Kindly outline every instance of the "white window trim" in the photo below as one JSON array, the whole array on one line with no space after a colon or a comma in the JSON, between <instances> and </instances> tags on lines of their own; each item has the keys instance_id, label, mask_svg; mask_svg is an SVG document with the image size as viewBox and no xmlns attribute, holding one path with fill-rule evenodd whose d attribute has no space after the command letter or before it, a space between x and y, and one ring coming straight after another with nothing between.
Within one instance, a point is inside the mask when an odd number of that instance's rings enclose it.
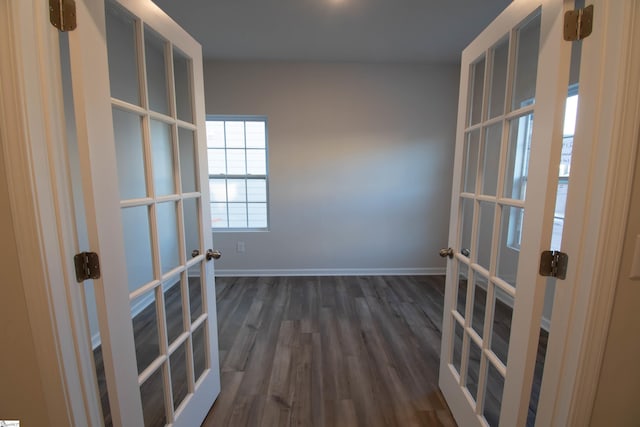
<instances>
[{"instance_id":1,"label":"white window trim","mask_svg":"<svg viewBox=\"0 0 640 427\"><path fill-rule=\"evenodd\" d=\"M270 205L269 182L269 143L268 120L267 116L261 115L219 115L207 114L206 121L263 121L265 124L265 175L249 175L245 173L244 175L216 175L208 174L209 180L214 179L264 179L266 187L266 214L267 222L266 227L214 227L211 223L211 230L217 233L236 232L266 232L270 231ZM227 201L227 221L229 216L228 207L231 202ZM245 162L246 160L246 146L245 148ZM248 202L245 203L248 209Z\"/></svg>"}]
</instances>

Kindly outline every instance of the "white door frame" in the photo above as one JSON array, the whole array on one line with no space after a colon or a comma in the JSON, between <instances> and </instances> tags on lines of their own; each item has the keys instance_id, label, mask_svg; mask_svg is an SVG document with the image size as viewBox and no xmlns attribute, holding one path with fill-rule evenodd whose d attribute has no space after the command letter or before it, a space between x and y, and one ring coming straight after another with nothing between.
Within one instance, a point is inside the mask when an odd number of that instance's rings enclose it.
<instances>
[{"instance_id":1,"label":"white door frame","mask_svg":"<svg viewBox=\"0 0 640 427\"><path fill-rule=\"evenodd\" d=\"M71 260L66 254L74 245L74 223L64 170L65 143L57 32L48 22L48 3L44 0L0 0L0 128L13 221L24 288L46 403L48 417L52 425L100 425L99 403L96 399L87 345L83 341L86 337L73 288L76 284ZM626 223L640 120L640 42L640 6L633 0L595 0L596 23L603 22L605 34L594 57L582 61L594 65L589 79L600 87L589 106L598 110L592 133L591 164L585 179L593 178L584 197L585 218L580 229L569 228L567 232L583 236L570 266L575 272L579 285L567 301L573 301L573 310L565 315L570 332L560 367L557 398L553 420L557 425L587 425L598 382L619 268L619 260ZM588 77L583 66L582 85Z\"/></svg>"}]
</instances>

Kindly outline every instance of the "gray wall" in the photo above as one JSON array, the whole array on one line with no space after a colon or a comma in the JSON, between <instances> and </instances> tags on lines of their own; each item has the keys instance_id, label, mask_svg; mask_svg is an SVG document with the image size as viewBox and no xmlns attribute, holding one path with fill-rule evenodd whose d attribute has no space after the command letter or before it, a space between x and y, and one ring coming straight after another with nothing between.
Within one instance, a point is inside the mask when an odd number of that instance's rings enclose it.
<instances>
[{"instance_id":1,"label":"gray wall","mask_svg":"<svg viewBox=\"0 0 640 427\"><path fill-rule=\"evenodd\" d=\"M219 274L238 272L309 273L343 272L347 269L372 272L442 271L446 263L437 256L438 249L447 244L459 73L459 66L411 64L397 65L362 64L233 62L206 62L205 67L205 91L207 114L268 116L270 223L270 232L214 232L214 245L224 253L215 266ZM238 240L245 243L246 253L236 252Z\"/></svg>"}]
</instances>

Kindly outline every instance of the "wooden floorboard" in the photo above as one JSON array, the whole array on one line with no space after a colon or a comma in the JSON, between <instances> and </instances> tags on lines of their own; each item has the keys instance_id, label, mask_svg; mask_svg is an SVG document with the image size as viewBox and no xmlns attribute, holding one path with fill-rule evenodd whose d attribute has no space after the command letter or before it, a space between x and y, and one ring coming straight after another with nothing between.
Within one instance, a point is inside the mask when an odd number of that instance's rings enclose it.
<instances>
[{"instance_id":1,"label":"wooden floorboard","mask_svg":"<svg viewBox=\"0 0 640 427\"><path fill-rule=\"evenodd\" d=\"M271 278L216 278L216 284L222 378L222 392L202 426L372 426L451 426L455 423L437 386L444 287L443 277L418 276L414 277L293 277Z\"/></svg>"},{"instance_id":2,"label":"wooden floorboard","mask_svg":"<svg viewBox=\"0 0 640 427\"><path fill-rule=\"evenodd\" d=\"M438 377L445 276L362 277L306 277L216 278L216 290L222 391L203 424L207 427L280 426L338 427L349 426L456 426L438 386ZM151 305L133 319L138 371L142 370L157 357L159 351L155 305ZM162 387L159 382L147 381L143 387L145 426L163 425L165 420ZM506 360L512 310L497 302L492 349ZM183 329L180 313L183 306L178 286L165 290L166 311L170 314L167 328L169 337L178 336ZM527 427L534 424L548 334L541 330ZM186 367L183 352L172 355L172 385L177 396L176 405L186 394ZM94 352L96 368L106 426L111 425L101 350L99 346ZM489 389L484 413L491 425L497 425L500 389ZM201 311L200 282L189 281L190 305L196 317ZM469 371L470 388L475 395L479 366L479 353L472 356ZM478 321L483 314L484 289L477 289L473 312ZM202 359L199 355L195 364L202 366Z\"/></svg>"}]
</instances>

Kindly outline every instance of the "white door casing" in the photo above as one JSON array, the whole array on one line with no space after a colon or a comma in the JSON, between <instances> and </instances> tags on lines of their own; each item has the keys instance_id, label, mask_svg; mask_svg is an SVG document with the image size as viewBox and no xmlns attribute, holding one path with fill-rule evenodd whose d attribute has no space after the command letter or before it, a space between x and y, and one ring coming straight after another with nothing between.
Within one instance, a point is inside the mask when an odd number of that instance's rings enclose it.
<instances>
[{"instance_id":1,"label":"white door casing","mask_svg":"<svg viewBox=\"0 0 640 427\"><path fill-rule=\"evenodd\" d=\"M452 197L449 246L454 249L454 259L448 262L440 372L440 386L458 423L462 425L482 425L487 381L502 382L503 394L496 397L500 408L499 425L523 425L526 421L543 304L546 279L538 275L538 263L540 252L549 248L562 135L563 108L569 78L570 44L562 41L562 20L564 8L570 2L550 1L515 1L466 48L462 57L461 82ZM540 18L539 55L534 96L529 100L521 98L517 104L511 104L516 92L520 57L518 56L520 28L524 34L536 14ZM509 154L512 135L523 131L522 123L532 124L531 147L528 170L524 176L526 180L526 198L507 187L507 183L515 188L515 163L507 163L517 154ZM509 37L507 83L503 114L489 115L489 96L492 92L493 60L505 37ZM492 346L494 304L513 300L507 355L498 355ZM514 213L524 209L518 253L516 274L499 271L508 234L518 233L512 229ZM477 136L475 161L480 166L466 175L474 175L469 189L465 177L465 149L472 146L475 132ZM476 326L474 302L476 291L476 281L484 283L487 303L480 312L480 325ZM471 121L474 77L480 73L484 74L475 84L482 84L480 95L482 115ZM466 281L466 313L459 313L456 308L459 270ZM492 127L498 129L495 139L500 158L483 164L485 149L489 159ZM497 189L487 191L484 187L490 172L482 170L485 165L498 170ZM479 375L475 378L467 375L471 349L475 349L473 363ZM456 338L455 330L464 326L462 349L454 350ZM466 238L463 228L465 220L473 224L470 238ZM472 244L469 258L463 254L463 238ZM490 244L481 250L479 242L482 234ZM454 353L460 354L460 366L454 367ZM464 210L472 207L473 215L465 217ZM482 212L489 212L490 220L481 219ZM533 115L534 120L524 120L528 115Z\"/></svg>"}]
</instances>

